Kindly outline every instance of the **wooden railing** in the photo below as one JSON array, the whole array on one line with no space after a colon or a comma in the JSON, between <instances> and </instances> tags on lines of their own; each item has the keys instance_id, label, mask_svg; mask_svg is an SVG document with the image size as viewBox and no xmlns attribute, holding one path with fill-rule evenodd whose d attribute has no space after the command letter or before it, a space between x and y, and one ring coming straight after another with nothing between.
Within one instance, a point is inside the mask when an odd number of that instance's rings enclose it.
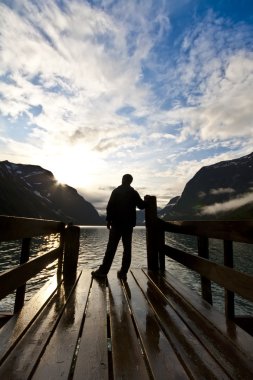
<instances>
[{"instance_id":1,"label":"wooden railing","mask_svg":"<svg viewBox=\"0 0 253 380\"><path fill-rule=\"evenodd\" d=\"M0 242L15 240L21 240L21 244L20 265L0 273L0 300L16 290L16 296L15 300L14 313L18 312L23 307L26 287L26 282L45 268L51 263L58 259L58 267L57 271L59 281L63 272L66 281L71 281L75 277L77 265L79 246L79 227L71 225L66 225L62 222L46 220L17 217L0 216ZM31 241L35 237L51 235L52 234L59 234L59 245L55 248L34 258L29 261Z\"/></svg>"},{"instance_id":2,"label":"wooden railing","mask_svg":"<svg viewBox=\"0 0 253 380\"><path fill-rule=\"evenodd\" d=\"M202 293L202 297L212 305L212 296L211 283L212 281L224 288L225 292L225 313L228 318L235 319L234 295L235 293L247 300L253 302L253 276L238 271L233 268L233 242L240 242L253 244L253 221L173 221L165 222L157 217L156 197L152 196L146 196L145 200L147 204L146 211L146 225L147 243L148 269L158 271L165 271L165 257L167 256L190 269L200 274ZM198 255L185 252L165 244L165 232L184 234L197 237L198 249ZM220 265L209 260L209 240L210 238L223 240L224 265ZM243 324L247 318L241 319ZM253 245L252 247L252 256L253 254Z\"/></svg>"}]
</instances>

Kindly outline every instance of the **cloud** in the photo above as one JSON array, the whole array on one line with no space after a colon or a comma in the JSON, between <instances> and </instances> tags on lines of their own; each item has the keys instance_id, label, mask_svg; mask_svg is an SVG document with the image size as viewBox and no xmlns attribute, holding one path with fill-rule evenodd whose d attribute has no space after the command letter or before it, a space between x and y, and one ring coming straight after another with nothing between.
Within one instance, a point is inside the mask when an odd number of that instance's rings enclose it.
<instances>
[{"instance_id":1,"label":"cloud","mask_svg":"<svg viewBox=\"0 0 253 380\"><path fill-rule=\"evenodd\" d=\"M252 64L253 59L251 46L252 28L243 24L234 24L210 12L202 19L196 18L176 35L175 18L186 5L190 6L191 0L169 1L141 1L135 2L102 0L91 3L87 1L24 1L13 0L10 6L0 3L1 32L0 37L0 73L1 155L5 158L16 157L24 162L38 163L63 176L61 168L64 162L66 175L72 178L73 168L84 175L78 175L79 186L84 188L83 177L92 176L94 187L106 183L115 183L125 169L134 173L137 187L143 187L150 193L158 192L162 199L180 194L186 183L200 167L248 153L252 148L252 109L251 104L253 83ZM22 142L19 136L22 128Z\"/></svg>"},{"instance_id":2,"label":"cloud","mask_svg":"<svg viewBox=\"0 0 253 380\"><path fill-rule=\"evenodd\" d=\"M246 193L239 197L222 203L217 203L202 208L201 213L203 215L214 215L218 213L231 211L243 206L245 206L253 203L253 192L249 192L251 193Z\"/></svg>"},{"instance_id":3,"label":"cloud","mask_svg":"<svg viewBox=\"0 0 253 380\"><path fill-rule=\"evenodd\" d=\"M216 189L210 189L210 194L215 195L226 194L230 194L235 192L235 190L231 188L218 188Z\"/></svg>"},{"instance_id":4,"label":"cloud","mask_svg":"<svg viewBox=\"0 0 253 380\"><path fill-rule=\"evenodd\" d=\"M104 136L108 141L106 145L110 147L114 146L116 137L124 136L127 129L129 136L134 128L135 137L141 127L133 120L148 114L151 110L152 93L147 85L142 84L142 63L148 56L156 41L166 28L165 16L161 17L162 13L151 13L155 18L154 23L149 23L152 5L141 1L139 7L133 3L117 2L110 13L96 7L92 7L86 2L64 2L61 9L53 0L45 3L24 1L22 8L18 7L18 1L12 9L2 4L1 11L4 22L0 41L3 51L3 59L0 64L3 81L1 86L2 100L0 107L1 114L7 117L17 119L26 114L33 129L27 131L27 139L33 143L34 139L40 139L40 144L45 146L49 140L67 143L68 137L73 144L84 137L91 148L99 147L99 151L105 151ZM126 117L117 115L117 110L127 105L133 107L134 111L126 126L125 122ZM31 108L40 106L43 111L36 115L31 112ZM155 24L159 34L155 37L151 36ZM118 146L122 143L119 139Z\"/></svg>"},{"instance_id":5,"label":"cloud","mask_svg":"<svg viewBox=\"0 0 253 380\"><path fill-rule=\"evenodd\" d=\"M168 133L161 133L155 132L150 135L150 139L159 140L163 139L168 140L174 140L175 138L176 137L172 134Z\"/></svg>"},{"instance_id":6,"label":"cloud","mask_svg":"<svg viewBox=\"0 0 253 380\"><path fill-rule=\"evenodd\" d=\"M203 141L224 140L249 136L252 140L252 127L251 129L253 86L253 52L249 48L249 44L252 37L252 28L241 25L233 25L223 19L217 19L211 12L205 19L191 29L184 39L181 52L175 72L173 76L179 78L178 82L174 81L173 91L183 98L184 102L179 103L176 107L168 111L168 117L182 127L178 136L178 143L183 142L191 136L197 137Z\"/></svg>"},{"instance_id":7,"label":"cloud","mask_svg":"<svg viewBox=\"0 0 253 380\"><path fill-rule=\"evenodd\" d=\"M141 2L137 5L131 2L101 2L104 9L77 1L65 2L61 9L53 0L45 3L24 1L22 9L1 6L4 22L1 40L4 54L0 69L6 76L6 83L2 85L3 102L0 110L2 114L17 118L25 112L34 124L50 133L54 130L53 137L60 139L64 133L77 139L85 135L94 140L93 146L100 146L100 139L97 133L111 130L112 138L120 134L112 131L122 128L123 136L125 128L136 129L140 127L133 118L142 117L146 118L145 126L152 138L158 142L158 135L165 140L176 135L169 130L179 124L178 144L192 136L197 136L204 141L210 141L214 138L224 140L239 136L250 135L252 84L252 54L244 49L239 50L240 42L249 35L248 31L226 25L227 31L223 31L222 20L215 20L215 15L209 14L206 19L191 28L182 41L181 51L173 74L166 84L166 97L171 89L174 97L177 93L187 99L186 106L182 107L182 99L175 108L168 110L159 109L159 103L155 90L143 75L143 66L148 65L157 80L160 74L151 69L156 66L158 58L152 49L169 33L172 27L168 14L173 7L169 2L160 2L156 5L152 2ZM124 127L123 122L128 115L117 115L117 109L128 106L135 110L128 119L128 125ZM40 105L44 111L37 115L31 115L30 108ZM160 69L169 75L170 58Z\"/></svg>"}]
</instances>

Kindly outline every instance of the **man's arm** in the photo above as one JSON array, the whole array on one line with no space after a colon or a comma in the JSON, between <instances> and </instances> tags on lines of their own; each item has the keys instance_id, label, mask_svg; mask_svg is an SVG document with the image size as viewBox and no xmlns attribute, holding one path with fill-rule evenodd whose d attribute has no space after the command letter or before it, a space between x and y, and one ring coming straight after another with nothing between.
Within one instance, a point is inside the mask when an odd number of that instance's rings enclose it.
<instances>
[{"instance_id":1,"label":"man's arm","mask_svg":"<svg viewBox=\"0 0 253 380\"><path fill-rule=\"evenodd\" d=\"M146 206L146 202L143 200L142 199L137 191L136 192L136 206L140 209L144 209Z\"/></svg>"}]
</instances>

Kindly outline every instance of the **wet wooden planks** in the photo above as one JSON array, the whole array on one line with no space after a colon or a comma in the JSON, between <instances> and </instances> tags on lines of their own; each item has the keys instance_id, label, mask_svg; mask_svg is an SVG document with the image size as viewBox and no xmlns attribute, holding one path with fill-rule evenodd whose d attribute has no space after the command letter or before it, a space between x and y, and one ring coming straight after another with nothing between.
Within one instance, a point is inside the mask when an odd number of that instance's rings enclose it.
<instances>
[{"instance_id":1,"label":"wet wooden planks","mask_svg":"<svg viewBox=\"0 0 253 380\"><path fill-rule=\"evenodd\" d=\"M40 291L22 310L19 314L9 320L0 330L0 379L6 379L91 379L245 379L253 379L253 338L233 323L227 322L223 316L187 289L167 272L162 277L158 274L139 269L133 269L124 283L118 279L115 271L111 271L107 280L92 280L90 271L84 269L72 284L57 283L55 278Z\"/></svg>"}]
</instances>

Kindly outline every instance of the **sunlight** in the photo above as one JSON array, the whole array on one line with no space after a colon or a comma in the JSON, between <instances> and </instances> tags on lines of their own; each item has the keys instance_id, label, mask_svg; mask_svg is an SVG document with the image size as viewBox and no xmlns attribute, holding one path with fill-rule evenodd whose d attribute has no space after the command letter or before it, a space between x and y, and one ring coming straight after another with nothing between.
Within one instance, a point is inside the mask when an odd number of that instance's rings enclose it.
<instances>
[{"instance_id":1,"label":"sunlight","mask_svg":"<svg viewBox=\"0 0 253 380\"><path fill-rule=\"evenodd\" d=\"M104 162L93 152L88 149L81 146L76 146L72 148L68 148L67 154L62 154L54 158L54 162L51 165L52 171L57 181L62 184L66 184L75 188L92 188L95 183L103 170L104 166Z\"/></svg>"}]
</instances>

